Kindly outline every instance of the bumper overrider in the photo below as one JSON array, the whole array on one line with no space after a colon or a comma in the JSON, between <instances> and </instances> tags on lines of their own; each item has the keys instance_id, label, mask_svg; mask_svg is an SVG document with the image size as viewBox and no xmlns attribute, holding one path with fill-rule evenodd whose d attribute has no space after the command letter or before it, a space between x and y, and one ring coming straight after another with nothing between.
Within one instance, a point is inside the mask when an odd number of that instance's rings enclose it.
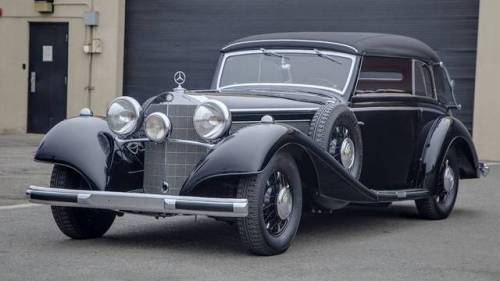
<instances>
[{"instance_id":1,"label":"bumper overrider","mask_svg":"<svg viewBox=\"0 0 500 281\"><path fill-rule=\"evenodd\" d=\"M31 202L57 206L76 207L138 212L161 214L170 214L203 215L217 217L246 217L248 213L248 199L198 197L137 193L82 190L64 189L52 188L35 186L31 186L26 192L27 199Z\"/></svg>"}]
</instances>

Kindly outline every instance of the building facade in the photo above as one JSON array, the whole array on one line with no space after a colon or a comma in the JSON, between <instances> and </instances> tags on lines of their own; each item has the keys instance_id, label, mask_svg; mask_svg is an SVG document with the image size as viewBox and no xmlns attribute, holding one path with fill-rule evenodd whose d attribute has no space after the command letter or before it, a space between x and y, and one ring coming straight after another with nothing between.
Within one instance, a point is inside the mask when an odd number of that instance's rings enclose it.
<instances>
[{"instance_id":1,"label":"building facade","mask_svg":"<svg viewBox=\"0 0 500 281\"><path fill-rule=\"evenodd\" d=\"M311 0L307 1L267 0L242 1L222 0L213 1L195 0L186 1L178 0L167 1L153 0L0 0L0 133L42 133L62 119L77 115L81 107L90 107L96 115L104 115L107 102L119 95L133 96L141 101L173 86L172 73L182 68L188 75L187 88L208 88L218 56L218 49L227 42L249 34L290 31L353 31L382 32L408 35L422 40L438 51L456 82L456 95L464 110L455 113L473 133L480 157L485 160L500 161L500 135L493 120L500 117L500 95L496 95L494 81L500 80L500 56L495 52L500 46L500 39L495 32L499 24L500 2L495 0L409 1L379 1L375 6L371 0Z\"/></svg>"}]
</instances>

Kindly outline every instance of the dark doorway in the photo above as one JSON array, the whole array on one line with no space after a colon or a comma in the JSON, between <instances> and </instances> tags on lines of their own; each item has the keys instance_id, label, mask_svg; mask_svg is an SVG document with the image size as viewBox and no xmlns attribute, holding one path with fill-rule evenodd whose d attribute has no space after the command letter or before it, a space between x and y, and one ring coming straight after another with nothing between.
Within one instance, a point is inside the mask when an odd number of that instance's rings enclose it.
<instances>
[{"instance_id":1,"label":"dark doorway","mask_svg":"<svg viewBox=\"0 0 500 281\"><path fill-rule=\"evenodd\" d=\"M28 120L27 129L28 133L45 133L52 127L66 118L67 84L68 58L68 23L30 23L29 73L28 74Z\"/></svg>"}]
</instances>

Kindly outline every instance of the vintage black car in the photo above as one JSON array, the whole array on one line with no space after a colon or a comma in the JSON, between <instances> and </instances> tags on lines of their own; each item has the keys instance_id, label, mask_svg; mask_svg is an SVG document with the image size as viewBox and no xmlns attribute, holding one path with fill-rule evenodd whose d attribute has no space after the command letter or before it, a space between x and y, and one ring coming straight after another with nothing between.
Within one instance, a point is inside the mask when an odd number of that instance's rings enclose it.
<instances>
[{"instance_id":1,"label":"vintage black car","mask_svg":"<svg viewBox=\"0 0 500 281\"><path fill-rule=\"evenodd\" d=\"M222 47L211 90L189 91L181 87L187 77L180 71L173 77L179 87L149 99L141 105L131 97L118 97L109 104L106 118L94 117L89 109L82 110L81 116L63 121L49 131L36 151L35 160L54 164L50 187L31 186L26 193L30 201L52 205L52 212L59 229L69 237L79 239L99 237L107 231L118 214L133 213L162 217L177 215L203 215L235 223L242 240L254 254L267 255L282 253L289 247L296 233L304 211L331 211L351 204L389 204L394 201L414 200L419 214L425 219L445 219L452 212L457 196L459 179L477 178L488 171L487 166L479 162L468 130L450 111L460 109L453 96L453 83L439 57L430 47L418 40L398 35L363 33L311 33L268 34L246 37Z\"/></svg>"}]
</instances>

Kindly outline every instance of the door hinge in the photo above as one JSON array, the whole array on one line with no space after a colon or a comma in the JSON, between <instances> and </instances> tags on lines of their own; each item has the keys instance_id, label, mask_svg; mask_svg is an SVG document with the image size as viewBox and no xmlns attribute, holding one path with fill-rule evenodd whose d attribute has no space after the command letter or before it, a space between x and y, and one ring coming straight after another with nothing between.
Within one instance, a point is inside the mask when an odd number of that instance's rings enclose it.
<instances>
[{"instance_id":1,"label":"door hinge","mask_svg":"<svg viewBox=\"0 0 500 281\"><path fill-rule=\"evenodd\" d=\"M65 37L65 42L68 42L68 34L66 34Z\"/></svg>"},{"instance_id":2,"label":"door hinge","mask_svg":"<svg viewBox=\"0 0 500 281\"><path fill-rule=\"evenodd\" d=\"M65 75L64 80L65 85L67 85L67 79L68 81L67 76L66 77Z\"/></svg>"}]
</instances>

